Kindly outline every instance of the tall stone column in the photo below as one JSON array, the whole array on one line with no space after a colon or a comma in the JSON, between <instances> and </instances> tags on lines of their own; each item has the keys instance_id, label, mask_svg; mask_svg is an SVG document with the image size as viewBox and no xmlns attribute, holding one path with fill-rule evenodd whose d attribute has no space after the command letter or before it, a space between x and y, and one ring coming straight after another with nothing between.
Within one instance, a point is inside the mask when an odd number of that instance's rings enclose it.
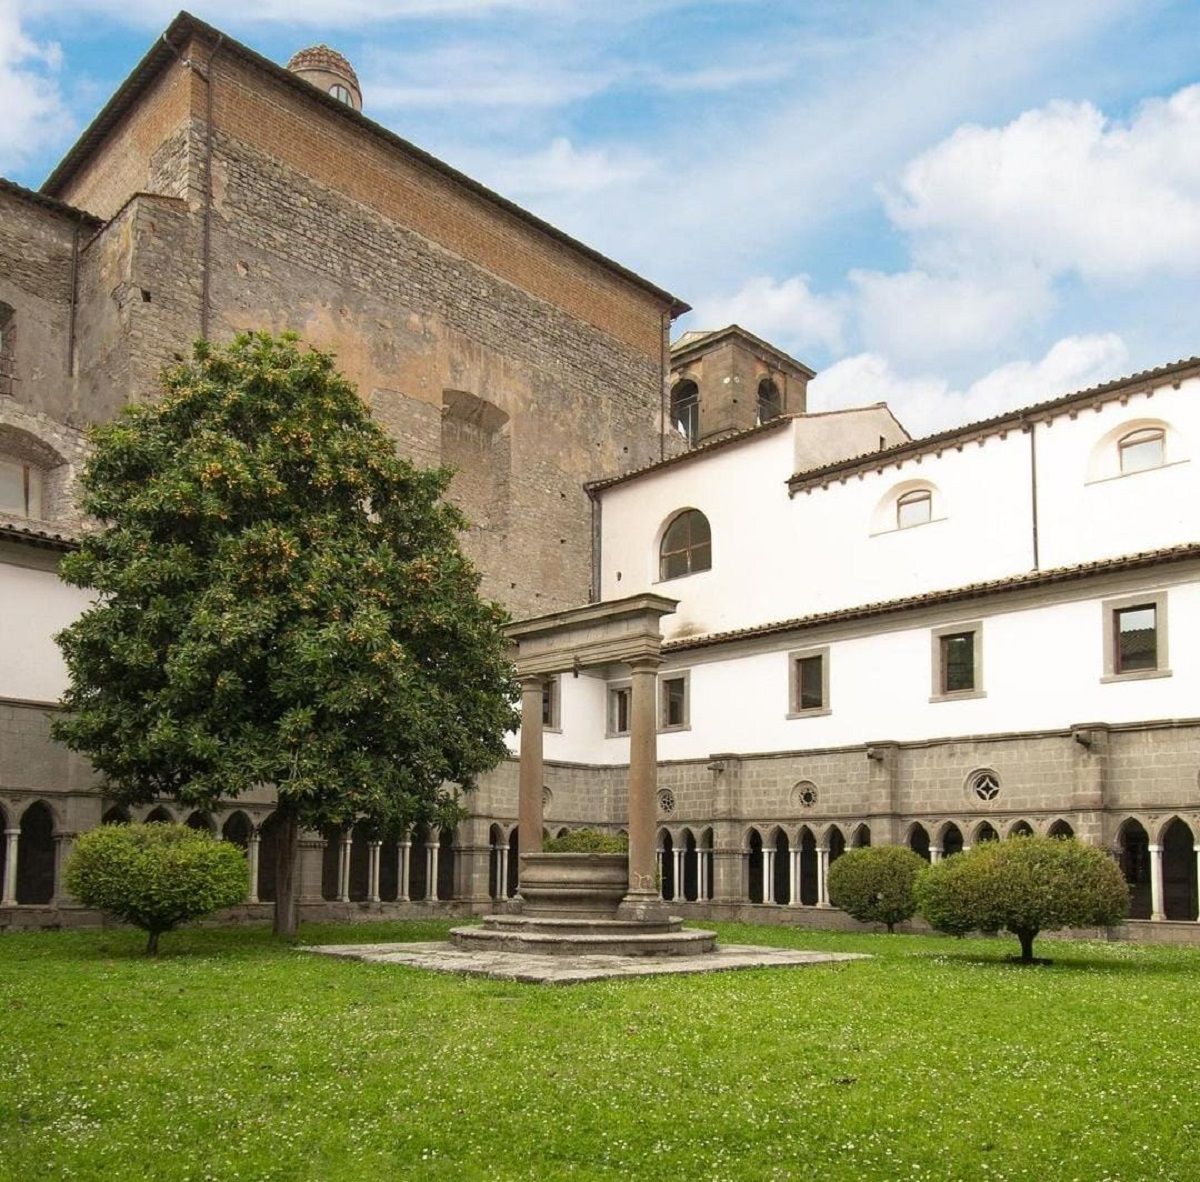
<instances>
[{"instance_id":1,"label":"tall stone column","mask_svg":"<svg viewBox=\"0 0 1200 1182\"><path fill-rule=\"evenodd\" d=\"M1163 904L1163 869L1162 846L1158 844L1149 844L1150 862L1151 898L1152 902L1151 915L1151 921L1161 921L1165 919Z\"/></svg>"},{"instance_id":2,"label":"tall stone column","mask_svg":"<svg viewBox=\"0 0 1200 1182\"><path fill-rule=\"evenodd\" d=\"M519 761L519 798L518 803L519 853L523 855L540 853L542 848L544 772L543 763L543 696L544 678L530 677L521 680L521 727Z\"/></svg>"},{"instance_id":3,"label":"tall stone column","mask_svg":"<svg viewBox=\"0 0 1200 1182\"><path fill-rule=\"evenodd\" d=\"M628 777L629 888L620 910L622 918L655 920L663 916L667 910L659 899L655 884L655 816L657 773L656 741L657 737L656 707L658 656L636 658L630 662L631 676L630 760Z\"/></svg>"},{"instance_id":4,"label":"tall stone column","mask_svg":"<svg viewBox=\"0 0 1200 1182\"><path fill-rule=\"evenodd\" d=\"M4 831L6 845L5 856L5 865L2 896L0 894L0 905L7 906L16 905L17 897L17 875L20 829L16 828L9 828Z\"/></svg>"}]
</instances>

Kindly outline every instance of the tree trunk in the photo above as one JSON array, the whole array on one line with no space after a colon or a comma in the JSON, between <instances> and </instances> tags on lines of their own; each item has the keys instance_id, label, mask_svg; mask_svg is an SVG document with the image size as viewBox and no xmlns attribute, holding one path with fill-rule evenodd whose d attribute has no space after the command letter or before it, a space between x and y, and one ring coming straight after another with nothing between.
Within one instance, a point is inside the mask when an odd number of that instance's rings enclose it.
<instances>
[{"instance_id":1,"label":"tree trunk","mask_svg":"<svg viewBox=\"0 0 1200 1182\"><path fill-rule=\"evenodd\" d=\"M280 821L277 838L277 852L273 930L275 934L289 938L295 938L298 928L298 902L296 886L296 869L298 864L299 842L299 825L293 806L280 801L277 811Z\"/></svg>"},{"instance_id":2,"label":"tree trunk","mask_svg":"<svg viewBox=\"0 0 1200 1182\"><path fill-rule=\"evenodd\" d=\"M151 929L148 933L146 952L146 956L157 956L159 949L159 943L160 931Z\"/></svg>"},{"instance_id":3,"label":"tree trunk","mask_svg":"<svg viewBox=\"0 0 1200 1182\"><path fill-rule=\"evenodd\" d=\"M886 925L888 934L894 934L894 922L888 921Z\"/></svg>"},{"instance_id":4,"label":"tree trunk","mask_svg":"<svg viewBox=\"0 0 1200 1182\"><path fill-rule=\"evenodd\" d=\"M1032 963L1034 958L1033 955L1033 945L1035 937L1038 934L1036 930L1022 930L1015 933L1020 941L1021 951L1021 963Z\"/></svg>"}]
</instances>

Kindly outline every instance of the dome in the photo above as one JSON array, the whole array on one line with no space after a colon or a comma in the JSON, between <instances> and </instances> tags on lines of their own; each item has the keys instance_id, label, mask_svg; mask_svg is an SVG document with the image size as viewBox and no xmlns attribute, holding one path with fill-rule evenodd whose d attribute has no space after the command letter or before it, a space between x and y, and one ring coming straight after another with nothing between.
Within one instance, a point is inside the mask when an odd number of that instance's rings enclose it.
<instances>
[{"instance_id":1,"label":"dome","mask_svg":"<svg viewBox=\"0 0 1200 1182\"><path fill-rule=\"evenodd\" d=\"M323 44L303 49L294 54L288 63L287 69L325 92L345 102L356 110L361 110L361 88L356 74L350 63L343 55Z\"/></svg>"}]
</instances>

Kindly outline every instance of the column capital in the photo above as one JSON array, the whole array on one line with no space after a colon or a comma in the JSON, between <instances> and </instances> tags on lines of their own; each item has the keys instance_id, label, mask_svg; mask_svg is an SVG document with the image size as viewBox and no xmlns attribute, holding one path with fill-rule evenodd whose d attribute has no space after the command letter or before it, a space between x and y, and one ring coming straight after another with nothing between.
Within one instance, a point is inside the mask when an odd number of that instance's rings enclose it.
<instances>
[{"instance_id":1,"label":"column capital","mask_svg":"<svg viewBox=\"0 0 1200 1182\"><path fill-rule=\"evenodd\" d=\"M633 673L657 672L662 663L662 657L658 654L641 654L630 658L625 662Z\"/></svg>"},{"instance_id":2,"label":"column capital","mask_svg":"<svg viewBox=\"0 0 1200 1182\"><path fill-rule=\"evenodd\" d=\"M534 675L526 674L519 677L519 683L523 691L528 690L536 690L539 692L543 689L548 679L547 675L540 674Z\"/></svg>"}]
</instances>

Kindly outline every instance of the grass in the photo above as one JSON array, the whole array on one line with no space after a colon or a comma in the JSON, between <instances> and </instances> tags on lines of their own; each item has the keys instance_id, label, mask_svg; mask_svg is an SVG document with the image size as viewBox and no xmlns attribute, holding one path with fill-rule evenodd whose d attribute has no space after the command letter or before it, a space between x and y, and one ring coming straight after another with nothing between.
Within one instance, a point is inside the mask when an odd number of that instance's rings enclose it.
<instances>
[{"instance_id":1,"label":"grass","mask_svg":"<svg viewBox=\"0 0 1200 1182\"><path fill-rule=\"evenodd\" d=\"M833 966L596 983L566 988L522 986L302 955L255 929L205 929L169 934L157 962L139 956L143 937L129 930L0 936L0 1177L7 1179L507 1179L511 1178L894 1179L1182 1180L1200 1177L1200 1021L1200 951L1166 947L1039 941L1052 967L1019 968L1005 963L1016 941L960 941L719 925L724 941L870 952L876 959ZM307 927L309 942L438 939L448 924Z\"/></svg>"}]
</instances>

